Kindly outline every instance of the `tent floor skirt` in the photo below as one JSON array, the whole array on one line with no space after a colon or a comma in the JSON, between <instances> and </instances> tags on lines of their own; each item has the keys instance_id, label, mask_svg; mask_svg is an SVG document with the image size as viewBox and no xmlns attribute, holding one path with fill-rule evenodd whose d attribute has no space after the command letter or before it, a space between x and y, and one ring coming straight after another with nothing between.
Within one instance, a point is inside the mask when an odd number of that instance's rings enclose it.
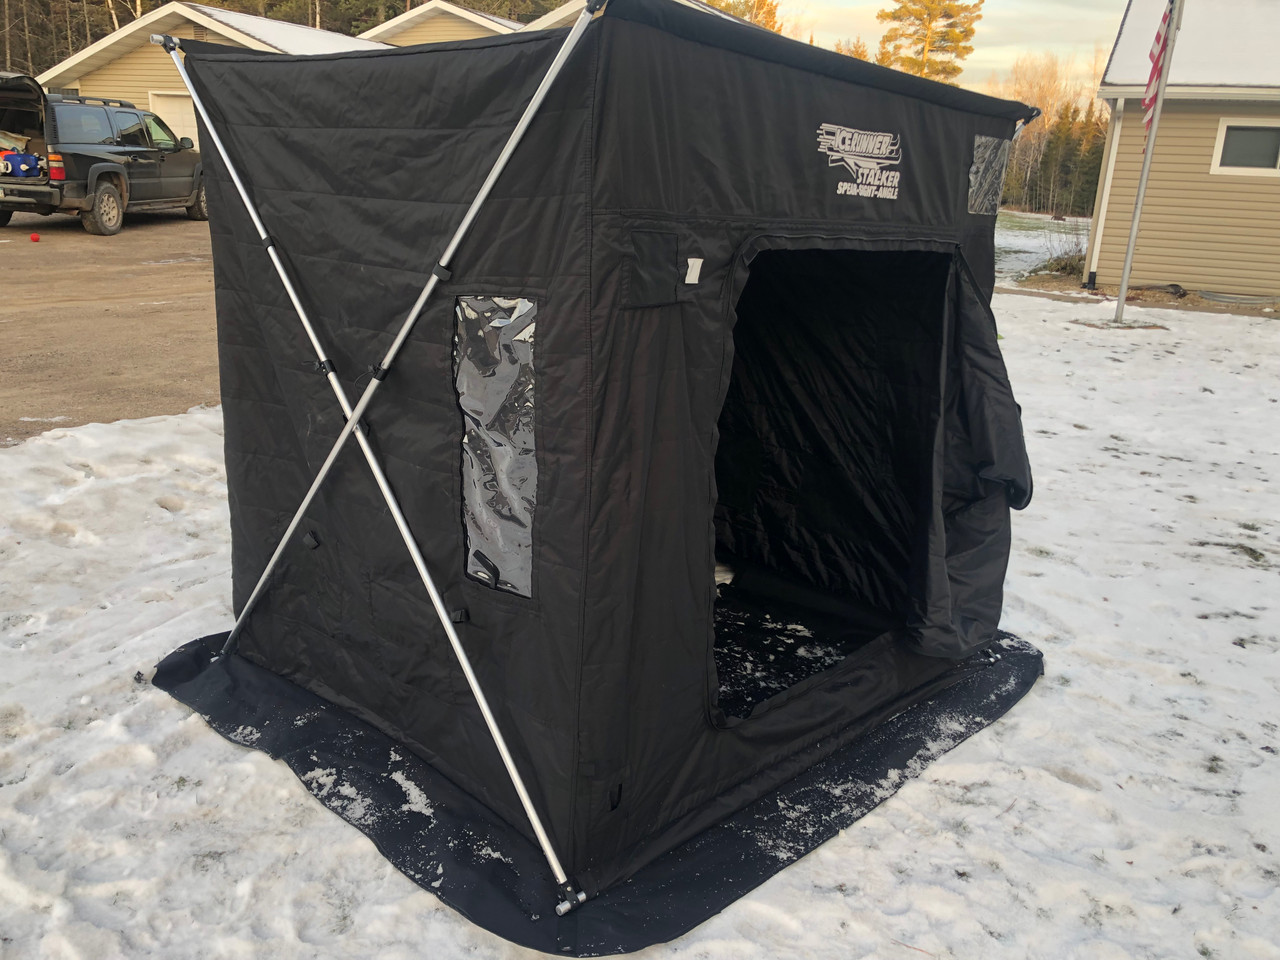
<instances>
[{"instance_id":1,"label":"tent floor skirt","mask_svg":"<svg viewBox=\"0 0 1280 960\"><path fill-rule=\"evenodd\" d=\"M954 683L908 708L768 794L651 863L566 916L555 916L555 883L537 846L393 739L339 707L236 655L211 661L226 633L188 642L159 663L153 683L202 715L222 736L286 762L319 801L367 835L389 861L413 881L480 926L512 942L556 955L595 956L625 953L676 938L712 916L868 813L936 758L999 718L1030 690L1042 672L1042 654L1031 645L1007 634L989 649L994 655L965 660ZM325 777L308 776L319 768Z\"/></svg>"}]
</instances>

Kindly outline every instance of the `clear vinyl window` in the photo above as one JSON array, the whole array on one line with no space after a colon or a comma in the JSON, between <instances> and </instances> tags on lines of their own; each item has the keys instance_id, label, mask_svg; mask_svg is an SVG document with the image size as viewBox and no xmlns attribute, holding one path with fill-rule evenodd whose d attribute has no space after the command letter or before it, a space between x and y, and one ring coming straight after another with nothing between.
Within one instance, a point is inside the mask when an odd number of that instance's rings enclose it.
<instances>
[{"instance_id":1,"label":"clear vinyl window","mask_svg":"<svg viewBox=\"0 0 1280 960\"><path fill-rule=\"evenodd\" d=\"M974 137L974 156L969 178L968 213L992 216L997 215L1003 190L1003 183L1011 145L1010 140L979 135Z\"/></svg>"},{"instance_id":2,"label":"clear vinyl window","mask_svg":"<svg viewBox=\"0 0 1280 960\"><path fill-rule=\"evenodd\" d=\"M465 531L467 575L496 589L526 597L532 596L532 537L536 500L537 474L534 424L535 394L534 355L537 303L530 299L476 296L457 297L454 364L456 392L464 421L462 444L462 506Z\"/></svg>"}]
</instances>

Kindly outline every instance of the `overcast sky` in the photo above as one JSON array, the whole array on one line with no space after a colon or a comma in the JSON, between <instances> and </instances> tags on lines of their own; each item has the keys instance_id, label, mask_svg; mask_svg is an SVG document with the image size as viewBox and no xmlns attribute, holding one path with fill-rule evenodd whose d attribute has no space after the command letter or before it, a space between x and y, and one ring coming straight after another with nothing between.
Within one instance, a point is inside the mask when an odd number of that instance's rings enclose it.
<instances>
[{"instance_id":1,"label":"overcast sky","mask_svg":"<svg viewBox=\"0 0 1280 960\"><path fill-rule=\"evenodd\" d=\"M973 53L965 62L960 84L981 89L992 74L1006 71L1020 54L1050 51L1065 57L1074 56L1078 69L1087 74L1097 45L1110 53L1127 0L986 0L983 18L978 24ZM892 7L892 0L865 2L854 0L782 0L780 12L785 20L799 27L797 39L807 40L811 30L816 43L830 48L838 40L861 36L873 54L884 28L876 19L877 10Z\"/></svg>"}]
</instances>

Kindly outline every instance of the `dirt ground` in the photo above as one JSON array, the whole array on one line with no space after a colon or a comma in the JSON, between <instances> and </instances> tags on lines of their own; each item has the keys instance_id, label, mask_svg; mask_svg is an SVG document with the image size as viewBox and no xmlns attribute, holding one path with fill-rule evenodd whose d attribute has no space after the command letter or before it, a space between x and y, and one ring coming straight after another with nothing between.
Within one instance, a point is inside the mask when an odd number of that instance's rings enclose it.
<instances>
[{"instance_id":1,"label":"dirt ground","mask_svg":"<svg viewBox=\"0 0 1280 960\"><path fill-rule=\"evenodd\" d=\"M1187 291L1180 297L1163 289L1130 289L1125 303L1173 309L1186 309L1201 312L1280 318L1280 303L1228 304L1207 299L1194 291ZM1118 285L1099 285L1095 291L1084 291L1078 276L1047 273L1038 273L1001 285L1000 289L1005 292L1026 293L1038 292L1067 295L1073 299L1085 295L1095 299L1115 301L1119 292Z\"/></svg>"},{"instance_id":2,"label":"dirt ground","mask_svg":"<svg viewBox=\"0 0 1280 960\"><path fill-rule=\"evenodd\" d=\"M182 412L198 404L219 402L212 267L208 223L187 221L183 210L127 215L123 231L115 237L92 237L76 217L18 214L0 232L0 446L9 445L53 428Z\"/></svg>"}]
</instances>

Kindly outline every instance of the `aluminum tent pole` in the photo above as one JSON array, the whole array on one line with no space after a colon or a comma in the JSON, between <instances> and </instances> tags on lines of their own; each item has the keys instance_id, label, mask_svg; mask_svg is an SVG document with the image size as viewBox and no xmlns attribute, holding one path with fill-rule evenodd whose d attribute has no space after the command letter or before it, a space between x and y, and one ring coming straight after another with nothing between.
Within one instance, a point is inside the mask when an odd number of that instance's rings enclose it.
<instances>
[{"instance_id":1,"label":"aluminum tent pole","mask_svg":"<svg viewBox=\"0 0 1280 960\"><path fill-rule=\"evenodd\" d=\"M555 908L561 916L586 899L585 894L575 889L560 863L459 638L413 534L363 429L359 425L360 419L440 280L448 277L447 266L566 61L595 12L603 6L602 0L587 5L568 35L435 268L354 410L275 249L275 242L265 228L179 56L180 42L172 37L153 35L151 41L163 46L171 56L252 221L310 341L347 421L254 589L220 654L229 654L250 613L348 436L354 433L444 629L563 897Z\"/></svg>"}]
</instances>

